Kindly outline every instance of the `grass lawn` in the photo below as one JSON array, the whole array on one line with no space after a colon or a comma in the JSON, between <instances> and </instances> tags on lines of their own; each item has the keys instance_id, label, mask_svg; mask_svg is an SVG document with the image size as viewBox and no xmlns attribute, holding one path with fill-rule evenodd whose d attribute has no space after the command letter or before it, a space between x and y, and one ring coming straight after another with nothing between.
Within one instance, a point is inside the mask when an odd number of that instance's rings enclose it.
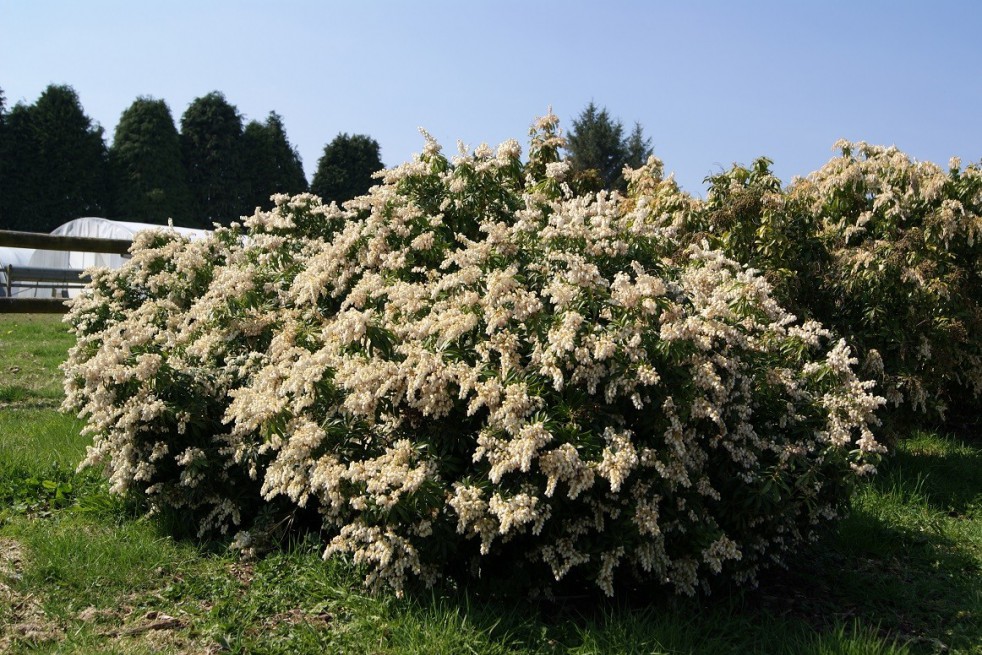
<instances>
[{"instance_id":1,"label":"grass lawn","mask_svg":"<svg viewBox=\"0 0 982 655\"><path fill-rule=\"evenodd\" d=\"M982 653L982 442L976 434L967 442L931 433L914 434L881 467L880 475L855 495L852 514L823 542L802 548L787 569L769 573L758 588L693 599L636 596L612 602L600 599L554 602L488 600L472 591L443 589L409 594L404 598L365 592L358 572L342 561L322 561L318 544L306 541L253 562L240 562L220 543L176 542L153 518L143 517L131 502L110 496L98 473L74 471L85 450L80 421L60 412L60 364L72 339L56 316L6 316L0 317L0 653L823 653Z\"/></svg>"}]
</instances>

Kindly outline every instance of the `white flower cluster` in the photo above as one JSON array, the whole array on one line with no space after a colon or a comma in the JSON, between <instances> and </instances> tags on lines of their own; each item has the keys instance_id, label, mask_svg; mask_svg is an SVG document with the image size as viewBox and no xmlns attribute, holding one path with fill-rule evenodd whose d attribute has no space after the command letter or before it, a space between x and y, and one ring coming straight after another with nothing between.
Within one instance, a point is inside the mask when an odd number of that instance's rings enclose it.
<instances>
[{"instance_id":1,"label":"white flower cluster","mask_svg":"<svg viewBox=\"0 0 982 655\"><path fill-rule=\"evenodd\" d=\"M120 270L93 269L89 291L75 299L69 318L78 337L65 365L65 405L87 417L86 431L95 437L82 466L104 465L115 493L135 492L147 495L153 510L195 511L201 532L213 529L224 531L242 521L241 487L258 488L258 484L229 464L228 435L220 420L230 382L222 369L242 364L233 359L223 361L224 345L216 335L194 343L195 327L203 318L195 303L215 298L223 287L229 295L252 288L252 280L230 274L213 275L234 258L239 256L239 234L234 230L219 230L213 238L191 242L173 232L142 232L135 239L132 259ZM238 331L245 321L229 322L229 338L246 339L246 334Z\"/></svg>"},{"instance_id":2,"label":"white flower cluster","mask_svg":"<svg viewBox=\"0 0 982 655\"><path fill-rule=\"evenodd\" d=\"M866 369L876 376L892 406L943 418L949 404L963 405L982 396L982 344L976 336L982 324L982 300L977 289L982 255L982 169L975 165L962 170L956 158L947 172L934 163L915 161L897 149L843 141L835 144L843 153L807 178L796 182L788 191L788 198L813 218L830 263L823 274L824 303L835 312L825 318L829 326L855 346Z\"/></svg>"},{"instance_id":3,"label":"white flower cluster","mask_svg":"<svg viewBox=\"0 0 982 655\"><path fill-rule=\"evenodd\" d=\"M385 172L369 195L327 208L310 196L276 197L276 207L199 243L157 233L135 246L133 259L120 272L96 272L90 293L76 302L69 317L80 339L65 367L69 405L87 417L94 442L87 463L107 465L116 491L138 490L159 507L195 509L203 530L247 529L263 510L315 509L329 538L324 556L346 555L369 568L369 580L401 588L411 576L428 583L447 575L523 570L537 584L586 579L612 595L617 581L639 577L688 594L721 574L746 582L844 508L843 482L870 470L880 448L870 431L880 400L856 377L851 353L813 322L800 325L774 301L765 279L706 247L693 247L679 264L669 262L680 217L691 204L654 161L629 175L632 196L571 197L564 185L556 119L550 115L537 124L526 165L514 140L447 160L433 141L412 162Z\"/></svg>"}]
</instances>

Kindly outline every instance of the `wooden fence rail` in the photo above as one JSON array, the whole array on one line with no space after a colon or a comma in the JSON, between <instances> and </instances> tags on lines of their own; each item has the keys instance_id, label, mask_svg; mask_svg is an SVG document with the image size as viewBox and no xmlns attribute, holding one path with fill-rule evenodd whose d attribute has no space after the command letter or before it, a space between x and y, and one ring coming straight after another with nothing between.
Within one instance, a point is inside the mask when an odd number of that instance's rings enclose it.
<instances>
[{"instance_id":1,"label":"wooden fence rail","mask_svg":"<svg viewBox=\"0 0 982 655\"><path fill-rule=\"evenodd\" d=\"M41 298L11 297L13 286L23 286L20 282L35 282L35 288L61 288L78 285L87 281L80 270L8 265L1 270L6 276L6 297L0 297L0 313L63 313L68 311L63 298ZM67 236L5 230L0 230L0 246L48 250L105 253L125 255L132 244L131 240Z\"/></svg>"},{"instance_id":2,"label":"wooden fence rail","mask_svg":"<svg viewBox=\"0 0 982 655\"><path fill-rule=\"evenodd\" d=\"M128 254L132 241L125 239L110 239L90 237L78 237L6 230L0 230L0 246L49 250L109 253L124 255Z\"/></svg>"}]
</instances>

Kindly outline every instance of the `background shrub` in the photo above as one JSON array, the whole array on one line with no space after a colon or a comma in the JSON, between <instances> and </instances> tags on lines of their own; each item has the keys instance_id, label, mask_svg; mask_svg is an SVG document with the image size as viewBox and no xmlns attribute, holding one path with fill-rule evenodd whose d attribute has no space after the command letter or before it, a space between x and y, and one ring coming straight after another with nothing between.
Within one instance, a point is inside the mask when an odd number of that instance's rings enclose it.
<instances>
[{"instance_id":1,"label":"background shrub","mask_svg":"<svg viewBox=\"0 0 982 655\"><path fill-rule=\"evenodd\" d=\"M900 410L894 418L906 421L913 412L932 420L943 419L948 409L959 406L964 415L975 414L982 385L982 341L982 298L980 286L982 175L976 166L962 171L954 160L948 173L931 162L915 162L899 150L860 143L841 143L841 155L788 190L795 205L815 218L829 261L822 283L825 303L820 318L832 330L848 339L863 361L863 370L879 379L883 395Z\"/></svg>"},{"instance_id":2,"label":"background shrub","mask_svg":"<svg viewBox=\"0 0 982 655\"><path fill-rule=\"evenodd\" d=\"M787 309L803 320L815 319L848 343L862 362L862 374L878 381L877 391L888 398L892 410L883 414L893 433L914 423L938 423L954 408L953 425L973 418L979 407L980 377L980 245L978 241L982 195L982 176L976 165L963 169L954 161L948 174L935 164L915 162L897 149L842 142L840 155L816 172L783 188L766 159L759 159L749 168L737 166L709 179L711 186L705 203L695 205L681 224L679 241L691 243L705 239L731 257L758 270L774 285L775 295Z\"/></svg>"}]
</instances>

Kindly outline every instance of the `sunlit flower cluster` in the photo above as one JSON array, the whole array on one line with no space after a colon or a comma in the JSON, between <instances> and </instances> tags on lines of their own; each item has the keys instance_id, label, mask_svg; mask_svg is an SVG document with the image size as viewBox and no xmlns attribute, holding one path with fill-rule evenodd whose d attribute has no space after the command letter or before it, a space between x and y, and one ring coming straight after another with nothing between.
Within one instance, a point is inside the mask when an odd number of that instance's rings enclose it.
<instances>
[{"instance_id":1,"label":"sunlit flower cluster","mask_svg":"<svg viewBox=\"0 0 982 655\"><path fill-rule=\"evenodd\" d=\"M700 243L681 248L675 237L693 201L662 177L658 160L627 174L633 194L575 197L565 185L557 121L550 113L534 127L527 163L514 140L447 159L432 138L413 161L382 173L371 192L338 208L308 195L276 198L276 206L199 242L160 232L142 238L122 270L96 272L89 293L76 301L69 318L80 338L66 365L67 404L86 417L94 442L85 463L107 467L116 491L134 490L162 509L192 509L201 530L233 530L243 548L254 549L262 515L316 510L326 536L325 557L347 557L368 568L368 583L385 583L400 591L411 578L429 584L445 576L519 574L536 586L588 582L613 595L616 585L642 579L688 594L722 576L746 583L843 510L851 478L870 472L881 449L870 430L882 401L856 373L853 353L815 322L801 322L778 305L766 279Z\"/></svg>"},{"instance_id":2,"label":"sunlit flower cluster","mask_svg":"<svg viewBox=\"0 0 982 655\"><path fill-rule=\"evenodd\" d=\"M982 259L982 172L977 165L961 170L959 161L953 159L949 172L932 163L915 161L897 149L843 141L836 144L842 154L805 179L797 181L788 191L789 200L802 212L811 214L830 261L823 279L823 304L832 310L820 319L855 346L864 370L875 376L891 405L922 413L932 418L943 418L951 404L975 407L982 390L982 344L977 337L982 329L982 295L977 291Z\"/></svg>"},{"instance_id":3,"label":"sunlit flower cluster","mask_svg":"<svg viewBox=\"0 0 982 655\"><path fill-rule=\"evenodd\" d=\"M883 412L887 431L900 438L915 424L950 419L956 424L975 419L982 397L982 297L978 280L982 277L982 168L952 160L948 172L930 162L916 162L896 148L841 141L835 145L842 152L819 170L784 187L771 171L768 159L760 158L748 168L737 166L711 178L706 201L681 214L677 238L689 243L707 239L730 257L764 272L781 304L800 317L817 320L848 344L858 361L861 374L878 382L877 392L887 397L890 410Z\"/></svg>"}]
</instances>

